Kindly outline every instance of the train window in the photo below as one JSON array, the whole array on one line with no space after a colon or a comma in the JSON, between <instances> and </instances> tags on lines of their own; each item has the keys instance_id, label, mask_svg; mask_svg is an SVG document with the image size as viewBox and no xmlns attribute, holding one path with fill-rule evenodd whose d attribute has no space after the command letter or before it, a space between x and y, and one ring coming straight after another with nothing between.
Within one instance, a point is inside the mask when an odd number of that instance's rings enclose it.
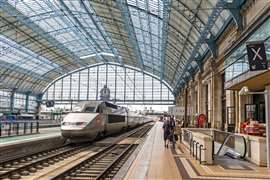
<instances>
[{"instance_id":1,"label":"train window","mask_svg":"<svg viewBox=\"0 0 270 180\"><path fill-rule=\"evenodd\" d=\"M108 123L116 123L125 122L125 116L119 115L108 115Z\"/></svg>"},{"instance_id":2,"label":"train window","mask_svg":"<svg viewBox=\"0 0 270 180\"><path fill-rule=\"evenodd\" d=\"M105 102L105 104L106 106L114 109L118 109L118 106L107 102Z\"/></svg>"},{"instance_id":3,"label":"train window","mask_svg":"<svg viewBox=\"0 0 270 180\"><path fill-rule=\"evenodd\" d=\"M85 110L85 112L94 112L95 108L96 107L86 107Z\"/></svg>"}]
</instances>

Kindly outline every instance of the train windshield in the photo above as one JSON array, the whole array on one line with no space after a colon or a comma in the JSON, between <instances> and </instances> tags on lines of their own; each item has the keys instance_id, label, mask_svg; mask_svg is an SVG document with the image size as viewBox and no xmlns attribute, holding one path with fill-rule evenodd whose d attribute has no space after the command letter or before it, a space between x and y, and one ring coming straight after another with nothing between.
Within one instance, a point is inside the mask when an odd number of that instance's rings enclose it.
<instances>
[{"instance_id":1,"label":"train windshield","mask_svg":"<svg viewBox=\"0 0 270 180\"><path fill-rule=\"evenodd\" d=\"M82 106L78 105L76 105L73 107L73 111L76 112L82 112Z\"/></svg>"},{"instance_id":2,"label":"train windshield","mask_svg":"<svg viewBox=\"0 0 270 180\"><path fill-rule=\"evenodd\" d=\"M93 107L86 107L85 110L85 112L96 112L95 109L97 108Z\"/></svg>"}]
</instances>

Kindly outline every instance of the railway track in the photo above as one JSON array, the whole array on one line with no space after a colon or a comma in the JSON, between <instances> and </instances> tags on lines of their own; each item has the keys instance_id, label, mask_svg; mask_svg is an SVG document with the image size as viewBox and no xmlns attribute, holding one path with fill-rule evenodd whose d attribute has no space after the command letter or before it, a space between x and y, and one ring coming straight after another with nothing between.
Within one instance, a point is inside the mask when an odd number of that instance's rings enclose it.
<instances>
[{"instance_id":1,"label":"railway track","mask_svg":"<svg viewBox=\"0 0 270 180\"><path fill-rule=\"evenodd\" d=\"M18 179L22 176L20 175L26 176L39 170L49 166L74 155L86 149L88 149L91 147L88 145L84 145L74 146L68 145L70 146L66 146L38 153L28 156L5 162L0 164L0 179L7 178L14 179Z\"/></svg>"},{"instance_id":2,"label":"railway track","mask_svg":"<svg viewBox=\"0 0 270 180\"><path fill-rule=\"evenodd\" d=\"M73 167L68 169L62 173L53 178L53 180L60 180L64 179L77 180L102 179L112 179L130 155L136 148L139 144L113 144L100 152ZM141 129L134 133L127 137L139 138L143 137L151 128L153 126L147 126Z\"/></svg>"},{"instance_id":3,"label":"railway track","mask_svg":"<svg viewBox=\"0 0 270 180\"><path fill-rule=\"evenodd\" d=\"M27 179L33 175L38 173L51 166L56 165L60 162L64 162L67 161L67 164L71 163L73 159L82 158L82 162L78 164L84 164L88 159L93 160L91 159L96 158L96 162L100 160L101 161L100 165L107 165L102 168L98 165L96 171L103 169L102 173L110 172L112 167L118 167L114 164L120 164L121 160L128 156L128 154L133 152L137 145L129 145L105 144L101 145L95 144L86 144L82 145L70 145L38 153L28 156L5 162L0 164L0 179ZM126 135L122 135L119 141L127 137L142 137L152 126L148 125L132 131ZM54 179L65 179L69 177L73 177L73 168L77 169L81 165L77 165L62 173L56 175ZM86 154L90 156L85 161L83 158ZM106 170L109 164L111 168ZM91 157L89 154L91 151Z\"/></svg>"}]
</instances>

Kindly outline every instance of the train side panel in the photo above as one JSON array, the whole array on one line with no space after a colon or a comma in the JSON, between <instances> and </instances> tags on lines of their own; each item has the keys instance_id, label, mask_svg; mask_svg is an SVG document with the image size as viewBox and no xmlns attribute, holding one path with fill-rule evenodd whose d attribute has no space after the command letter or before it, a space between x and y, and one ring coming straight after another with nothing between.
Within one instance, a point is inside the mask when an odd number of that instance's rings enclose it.
<instances>
[{"instance_id":1,"label":"train side panel","mask_svg":"<svg viewBox=\"0 0 270 180\"><path fill-rule=\"evenodd\" d=\"M107 117L106 121L105 130L106 134L111 134L116 133L122 130L126 129L127 125L127 120L126 116L122 115L112 114L108 114Z\"/></svg>"}]
</instances>

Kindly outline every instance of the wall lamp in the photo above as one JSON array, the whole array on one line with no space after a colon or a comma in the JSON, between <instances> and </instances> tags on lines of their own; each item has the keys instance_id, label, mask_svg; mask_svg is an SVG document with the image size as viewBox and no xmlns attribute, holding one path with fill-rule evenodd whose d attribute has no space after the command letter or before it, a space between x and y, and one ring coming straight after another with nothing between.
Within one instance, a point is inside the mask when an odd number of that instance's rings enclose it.
<instances>
[{"instance_id":1,"label":"wall lamp","mask_svg":"<svg viewBox=\"0 0 270 180\"><path fill-rule=\"evenodd\" d=\"M266 94L266 92L265 91L261 92L250 92L249 88L247 86L243 86L239 92L240 97L241 96L245 95L260 94Z\"/></svg>"}]
</instances>

